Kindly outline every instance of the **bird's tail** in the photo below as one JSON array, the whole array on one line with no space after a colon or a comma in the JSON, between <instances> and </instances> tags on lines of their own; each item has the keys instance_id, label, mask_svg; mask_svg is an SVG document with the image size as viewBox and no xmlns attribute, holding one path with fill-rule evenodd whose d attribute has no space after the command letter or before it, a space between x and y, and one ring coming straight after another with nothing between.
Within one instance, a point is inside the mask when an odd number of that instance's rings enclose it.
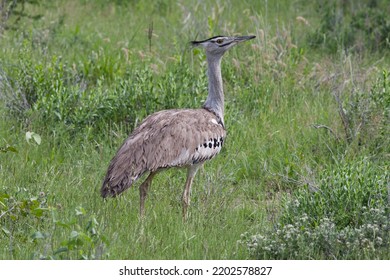
<instances>
[{"instance_id":1,"label":"bird's tail","mask_svg":"<svg viewBox=\"0 0 390 280\"><path fill-rule=\"evenodd\" d=\"M106 177L104 181L100 191L103 198L112 197L114 197L125 191L127 189L132 185L132 182L129 182L125 183L124 181L117 183L119 184L114 184L109 180L111 179Z\"/></svg>"},{"instance_id":2,"label":"bird's tail","mask_svg":"<svg viewBox=\"0 0 390 280\"><path fill-rule=\"evenodd\" d=\"M118 172L117 168L115 164L111 163L108 169L100 191L103 198L114 197L118 195L126 190L131 187L131 185L143 174L137 174L135 175L125 171Z\"/></svg>"}]
</instances>

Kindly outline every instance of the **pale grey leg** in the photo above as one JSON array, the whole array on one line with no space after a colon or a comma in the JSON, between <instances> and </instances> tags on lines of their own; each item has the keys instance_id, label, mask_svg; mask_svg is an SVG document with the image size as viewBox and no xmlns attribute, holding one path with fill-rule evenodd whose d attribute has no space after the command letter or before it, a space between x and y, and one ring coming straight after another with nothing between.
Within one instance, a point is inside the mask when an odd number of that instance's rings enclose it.
<instances>
[{"instance_id":1,"label":"pale grey leg","mask_svg":"<svg viewBox=\"0 0 390 280\"><path fill-rule=\"evenodd\" d=\"M140 186L139 188L140 192L140 217L142 218L144 215L145 214L144 205L148 190L151 184L153 178L156 173L157 172L151 172L146 179Z\"/></svg>"},{"instance_id":2,"label":"pale grey leg","mask_svg":"<svg viewBox=\"0 0 390 280\"><path fill-rule=\"evenodd\" d=\"M182 215L183 213L183 219L186 220L188 215L187 213L187 209L190 203L191 188L193 180L201 164L196 164L198 165L192 165L188 167L187 172L187 177L182 197L183 209Z\"/></svg>"}]
</instances>

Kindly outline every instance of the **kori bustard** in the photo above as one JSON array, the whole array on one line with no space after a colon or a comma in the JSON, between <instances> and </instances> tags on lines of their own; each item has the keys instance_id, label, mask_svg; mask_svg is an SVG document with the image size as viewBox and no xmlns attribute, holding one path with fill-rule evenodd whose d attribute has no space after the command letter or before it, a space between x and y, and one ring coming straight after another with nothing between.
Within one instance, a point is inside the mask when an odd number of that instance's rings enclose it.
<instances>
[{"instance_id":1,"label":"kori bustard","mask_svg":"<svg viewBox=\"0 0 390 280\"><path fill-rule=\"evenodd\" d=\"M190 203L191 186L195 175L199 167L206 161L211 159L220 152L226 135L224 123L224 102L223 83L221 73L221 59L225 52L239 43L255 38L255 36L242 36L236 37L216 36L206 40L190 42L195 47L201 47L205 49L208 66L208 96L201 109L175 109L159 111L145 118L139 126L129 135L110 162L101 190L101 194L104 198L109 197L114 197L127 189L139 178L145 173L149 172L148 178L139 186L140 196L140 216L144 216L144 205L148 190L156 173L164 169L172 167L187 167L187 178L182 196L183 218L187 218L187 209Z\"/></svg>"}]
</instances>

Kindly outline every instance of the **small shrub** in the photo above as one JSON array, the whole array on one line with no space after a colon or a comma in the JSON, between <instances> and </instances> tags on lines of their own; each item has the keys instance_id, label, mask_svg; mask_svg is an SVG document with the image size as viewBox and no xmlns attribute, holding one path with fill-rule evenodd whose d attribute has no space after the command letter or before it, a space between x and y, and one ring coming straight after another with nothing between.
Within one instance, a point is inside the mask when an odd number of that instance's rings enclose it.
<instances>
[{"instance_id":1,"label":"small shrub","mask_svg":"<svg viewBox=\"0 0 390 280\"><path fill-rule=\"evenodd\" d=\"M353 1L319 1L317 4L317 11L320 17L320 26L314 33L310 33L307 38L310 45L314 47L322 47L332 54L341 48L343 49L361 51L367 50L370 51L390 50L390 22L387 9L388 5L387 1L368 0L357 3Z\"/></svg>"},{"instance_id":2,"label":"small shrub","mask_svg":"<svg viewBox=\"0 0 390 280\"><path fill-rule=\"evenodd\" d=\"M390 134L390 76L386 69L382 71L382 77L379 77L370 90L366 92L364 91L359 91L352 95L351 98L345 107L345 113L351 134L352 139L356 141L359 146L367 147L374 151L374 154L378 154L378 152L387 150L390 144L388 135Z\"/></svg>"},{"instance_id":3,"label":"small shrub","mask_svg":"<svg viewBox=\"0 0 390 280\"><path fill-rule=\"evenodd\" d=\"M388 249L390 244L390 216L388 196L388 187L389 177L388 170L380 170L374 169L372 164L367 159L356 163L340 164L335 170L325 170L317 187L310 186L298 190L284 200L283 207L279 220L274 229L266 232L254 235L244 234L241 241L245 244L253 257L258 258L281 259L307 259L314 258L335 259L388 258L390 253Z\"/></svg>"},{"instance_id":4,"label":"small shrub","mask_svg":"<svg viewBox=\"0 0 390 280\"><path fill-rule=\"evenodd\" d=\"M281 216L281 220L283 224L289 224L294 222L295 218L303 213L307 213L313 226L322 218L331 218L336 224L337 228L343 228L347 226L357 226L361 225L363 216L361 212L362 207L384 207L388 206L387 195L387 184L389 177L386 170L378 170L366 159L359 162L345 163L336 165L334 168L323 170L316 187L312 185L296 190L291 198L287 198L285 202L285 210Z\"/></svg>"},{"instance_id":5,"label":"small shrub","mask_svg":"<svg viewBox=\"0 0 390 280\"><path fill-rule=\"evenodd\" d=\"M35 5L39 5L43 1L37 0L21 0L17 1L7 0L0 0L0 35L5 30L11 28L16 29L18 22L24 17L35 19L40 19L41 15L34 15L27 14L25 8L26 4ZM10 19L14 19L12 23L10 23Z\"/></svg>"},{"instance_id":6,"label":"small shrub","mask_svg":"<svg viewBox=\"0 0 390 280\"><path fill-rule=\"evenodd\" d=\"M31 194L25 188L20 188L14 191L15 195L11 196L5 187L0 192L0 226L1 230L0 234L5 242L2 243L7 245L5 247L13 257L17 258L20 252L14 248L14 243L26 241L27 237L25 232L29 232L32 228L37 228L44 224L48 217L49 207L47 203L46 195L43 191L36 195ZM9 240L8 245L5 240Z\"/></svg>"},{"instance_id":7,"label":"small shrub","mask_svg":"<svg viewBox=\"0 0 390 280\"><path fill-rule=\"evenodd\" d=\"M47 241L43 241L39 247L43 249L34 254L41 259L101 259L108 254L105 249L109 242L107 238L100 232L100 226L95 216L93 215L89 215L83 207L78 207L74 210L78 218L70 221L64 221L53 219L55 226L53 232L45 235ZM52 239L56 238L57 243L53 246L49 252L46 247L48 243L53 244ZM57 236L59 230L61 233L61 237ZM66 233L65 238L63 233Z\"/></svg>"},{"instance_id":8,"label":"small shrub","mask_svg":"<svg viewBox=\"0 0 390 280\"><path fill-rule=\"evenodd\" d=\"M389 259L389 253L390 239L389 232L390 224L388 215L384 209L374 208L365 208L361 209L364 216L364 223L360 226L354 227L348 226L338 230L336 224L332 219L326 218L321 218L318 222L317 226L313 227L310 223L309 216L305 213L301 214L293 224L288 224L284 225L278 224L275 231L271 231L264 234L251 235L247 233L242 234L240 242L248 248L249 252L254 258L263 259L357 259L378 258Z\"/></svg>"},{"instance_id":9,"label":"small shrub","mask_svg":"<svg viewBox=\"0 0 390 280\"><path fill-rule=\"evenodd\" d=\"M340 94L337 90L334 94L335 99L338 104L338 109L341 122L344 130L345 138L348 147L356 147L359 154L362 150L366 149L374 156L385 154L390 144L388 136L390 132L390 96L389 92L390 88L390 78L387 70L383 70L381 74L373 84L370 90L357 89L351 94L346 94L347 98L341 101Z\"/></svg>"},{"instance_id":10,"label":"small shrub","mask_svg":"<svg viewBox=\"0 0 390 280\"><path fill-rule=\"evenodd\" d=\"M41 191L36 197L25 189L20 189L19 194L14 196L9 195L8 191L4 188L0 193L0 235L9 240L9 243L3 242L8 248L13 256L18 259L23 253L18 248L14 248L14 244L26 242L32 247L33 255L28 257L35 259L99 259L104 257L108 253L104 251L109 240L100 232L100 225L94 215L89 215L85 209L81 207L77 207L72 218L65 221L57 218L58 214L57 207L51 206L51 195ZM29 236L28 232L32 232Z\"/></svg>"},{"instance_id":11,"label":"small shrub","mask_svg":"<svg viewBox=\"0 0 390 280\"><path fill-rule=\"evenodd\" d=\"M144 66L135 69L127 68L125 72L120 74L118 70L107 69L96 64L115 59L106 57L102 62L98 59L84 67L80 72L69 66L71 63L63 61L61 57L54 56L46 60L35 61L32 48L30 42L26 40L18 55L18 63L5 74L12 78L9 87L4 87L5 91L4 98L10 112L21 119L33 116L53 129L58 122L64 124L72 131L93 127L98 130L111 123L127 123L132 125L151 113L158 110L181 107L197 107L201 103L197 96L207 91L207 80L204 75L196 79L188 66L176 63L166 73L159 75L153 72L152 67Z\"/></svg>"}]
</instances>

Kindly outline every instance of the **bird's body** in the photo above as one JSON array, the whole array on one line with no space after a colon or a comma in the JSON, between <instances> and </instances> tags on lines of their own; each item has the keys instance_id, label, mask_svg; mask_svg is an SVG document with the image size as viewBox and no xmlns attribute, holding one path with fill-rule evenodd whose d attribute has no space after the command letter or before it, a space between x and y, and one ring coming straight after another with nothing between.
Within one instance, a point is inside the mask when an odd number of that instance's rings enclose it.
<instances>
[{"instance_id":1,"label":"bird's body","mask_svg":"<svg viewBox=\"0 0 390 280\"><path fill-rule=\"evenodd\" d=\"M218 123L217 118L214 114L205 109L175 109L161 111L148 116L132 133L119 149L116 155L112 160L108 169L109 176L107 176L101 191L103 197L111 196L115 196L128 188L136 180L146 172L156 172L162 169L173 167L183 167L196 164L200 164L214 157L221 149L226 133L221 123Z\"/></svg>"},{"instance_id":2,"label":"bird's body","mask_svg":"<svg viewBox=\"0 0 390 280\"><path fill-rule=\"evenodd\" d=\"M174 109L157 112L145 118L139 126L130 134L111 161L101 189L101 196L106 197L113 197L123 192L145 173L149 172L148 178L140 185L140 215L144 215L144 202L150 185L155 174L164 169L174 167L187 167L188 171L183 196L183 218L187 216L187 208L189 204L192 181L200 165L209 160L219 153L222 147L226 134L223 115L224 99L221 72L221 59L226 50L240 42L254 38L256 36L231 37L217 36L203 41L192 41L193 46L201 46L205 48L208 65L209 93L206 101L202 109Z\"/></svg>"}]
</instances>

